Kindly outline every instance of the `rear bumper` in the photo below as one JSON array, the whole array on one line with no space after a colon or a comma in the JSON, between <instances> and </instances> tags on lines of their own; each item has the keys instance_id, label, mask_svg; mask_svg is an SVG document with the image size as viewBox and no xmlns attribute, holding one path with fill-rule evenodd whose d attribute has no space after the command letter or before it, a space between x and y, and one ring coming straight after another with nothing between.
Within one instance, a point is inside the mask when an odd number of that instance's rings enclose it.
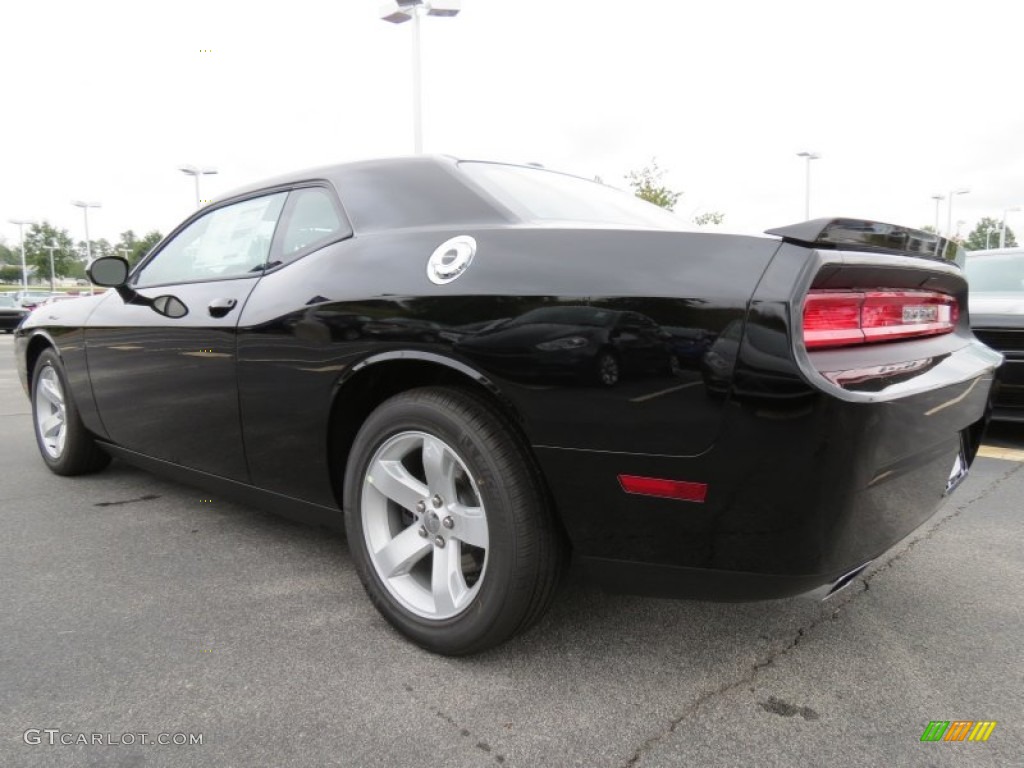
<instances>
[{"instance_id":1,"label":"rear bumper","mask_svg":"<svg viewBox=\"0 0 1024 768\"><path fill-rule=\"evenodd\" d=\"M708 600L722 602L745 602L803 596L813 599L824 599L831 596L847 585L870 564L866 563L849 572L837 574L831 577L780 575L660 565L603 558L581 557L578 562L590 581L613 593L636 594L663 598Z\"/></svg>"},{"instance_id":2,"label":"rear bumper","mask_svg":"<svg viewBox=\"0 0 1024 768\"><path fill-rule=\"evenodd\" d=\"M967 464L973 461L987 418L993 375L999 357L978 342L968 341L919 374L920 382L899 377L891 387L869 393L828 391L807 386L802 397L732 396L722 434L712 450L695 457L648 456L537 448L538 455L581 563L608 589L642 594L721 600L752 600L788 597L829 584L884 553L932 516L943 499L950 474L963 448ZM707 484L704 504L625 494L616 480L621 473Z\"/></svg>"}]
</instances>

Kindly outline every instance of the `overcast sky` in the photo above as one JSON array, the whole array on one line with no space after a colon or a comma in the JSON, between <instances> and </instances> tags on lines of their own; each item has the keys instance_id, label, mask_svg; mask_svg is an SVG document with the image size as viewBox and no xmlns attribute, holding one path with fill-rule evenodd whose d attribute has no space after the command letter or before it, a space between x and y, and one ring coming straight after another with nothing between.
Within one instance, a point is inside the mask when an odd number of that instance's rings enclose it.
<instances>
[{"instance_id":1,"label":"overcast sky","mask_svg":"<svg viewBox=\"0 0 1024 768\"><path fill-rule=\"evenodd\" d=\"M755 232L804 218L804 162L795 153L812 149L823 156L812 164L811 216L844 215L918 226L935 222L934 195L969 186L971 193L957 197L952 217L971 227L982 216L1001 217L1003 209L1024 203L1024 56L1021 52L1024 3L1009 0L808 2L793 0L463 0L458 18L427 18L423 24L425 150L464 157L531 161L625 186L624 174L656 157L670 187L685 193L676 211L686 217L710 210L723 211L730 229ZM82 215L72 198L102 202L89 218L92 237L115 240L124 229L168 231L194 208L193 182L176 169L181 164L214 165L221 173L203 179L204 199L266 177L309 166L412 152L410 26L381 22L377 0L186 0L151 2L6 0L0 55L4 108L0 131L0 232L13 247L18 233L10 218L45 219L83 239ZM1010 213L1010 225L1024 230L1024 213Z\"/></svg>"}]
</instances>

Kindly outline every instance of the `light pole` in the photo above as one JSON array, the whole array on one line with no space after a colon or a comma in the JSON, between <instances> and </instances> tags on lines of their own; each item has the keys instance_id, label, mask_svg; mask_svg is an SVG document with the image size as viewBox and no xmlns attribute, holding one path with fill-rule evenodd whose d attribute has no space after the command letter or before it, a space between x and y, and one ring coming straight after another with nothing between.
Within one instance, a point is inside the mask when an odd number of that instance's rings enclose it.
<instances>
[{"instance_id":1,"label":"light pole","mask_svg":"<svg viewBox=\"0 0 1024 768\"><path fill-rule=\"evenodd\" d=\"M1017 206L1005 209L1004 208L1001 224L1000 231L999 248L1005 248L1006 232L1006 220L1009 212L1016 212L1021 210L1021 206Z\"/></svg>"},{"instance_id":2,"label":"light pole","mask_svg":"<svg viewBox=\"0 0 1024 768\"><path fill-rule=\"evenodd\" d=\"M91 245L89 232L88 215L88 208L101 208L101 203L80 201L71 201L72 205L83 209L84 217L86 244L87 264L91 264L92 259L91 254Z\"/></svg>"},{"instance_id":3,"label":"light pole","mask_svg":"<svg viewBox=\"0 0 1024 768\"><path fill-rule=\"evenodd\" d=\"M211 167L201 168L189 165L179 166L180 171L194 178L195 182L195 186L196 208L201 207L200 184L199 180L201 175L214 175L218 173L217 169Z\"/></svg>"},{"instance_id":4,"label":"light pole","mask_svg":"<svg viewBox=\"0 0 1024 768\"><path fill-rule=\"evenodd\" d=\"M810 220L810 175L811 161L822 158L820 154L813 152L805 152L797 153L797 156L805 158L806 163L805 180L805 220Z\"/></svg>"},{"instance_id":5,"label":"light pole","mask_svg":"<svg viewBox=\"0 0 1024 768\"><path fill-rule=\"evenodd\" d=\"M23 226L32 222L24 220L12 220L14 219L8 221L19 226L21 259L22 285L22 290L27 292L27 271L26 264Z\"/></svg>"},{"instance_id":6,"label":"light pole","mask_svg":"<svg viewBox=\"0 0 1024 768\"><path fill-rule=\"evenodd\" d=\"M995 229L990 227L991 228L986 229L986 245L985 247L987 251L990 247L990 241L991 235L997 231L999 231Z\"/></svg>"},{"instance_id":7,"label":"light pole","mask_svg":"<svg viewBox=\"0 0 1024 768\"><path fill-rule=\"evenodd\" d=\"M396 25L413 20L412 43L413 116L414 146L415 154L422 154L422 68L420 38L420 17L423 12L430 16L451 17L457 16L461 9L461 0L390 0L381 6L380 18Z\"/></svg>"},{"instance_id":8,"label":"light pole","mask_svg":"<svg viewBox=\"0 0 1024 768\"><path fill-rule=\"evenodd\" d=\"M55 279L54 258L53 254L55 250L59 250L61 247L51 240L51 243L43 248L49 251L50 273L50 287L51 293L56 293L55 284Z\"/></svg>"},{"instance_id":9,"label":"light pole","mask_svg":"<svg viewBox=\"0 0 1024 768\"><path fill-rule=\"evenodd\" d=\"M953 220L952 215L954 199L955 196L969 193L971 191L967 188L950 190L948 195L947 216L947 236L951 236Z\"/></svg>"},{"instance_id":10,"label":"light pole","mask_svg":"<svg viewBox=\"0 0 1024 768\"><path fill-rule=\"evenodd\" d=\"M939 228L940 222L940 203L945 199L945 195L934 195L930 198L935 201L935 223L934 227L936 236L940 234Z\"/></svg>"}]
</instances>

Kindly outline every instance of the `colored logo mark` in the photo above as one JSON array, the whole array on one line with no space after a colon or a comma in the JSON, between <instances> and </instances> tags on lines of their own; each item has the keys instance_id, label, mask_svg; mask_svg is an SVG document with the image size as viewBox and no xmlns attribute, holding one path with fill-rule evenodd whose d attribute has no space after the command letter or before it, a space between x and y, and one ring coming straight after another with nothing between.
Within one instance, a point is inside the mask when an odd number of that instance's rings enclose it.
<instances>
[{"instance_id":1,"label":"colored logo mark","mask_svg":"<svg viewBox=\"0 0 1024 768\"><path fill-rule=\"evenodd\" d=\"M930 721L920 738L922 742L928 741L932 742L939 741L976 741L980 742L987 741L995 728L997 721Z\"/></svg>"}]
</instances>

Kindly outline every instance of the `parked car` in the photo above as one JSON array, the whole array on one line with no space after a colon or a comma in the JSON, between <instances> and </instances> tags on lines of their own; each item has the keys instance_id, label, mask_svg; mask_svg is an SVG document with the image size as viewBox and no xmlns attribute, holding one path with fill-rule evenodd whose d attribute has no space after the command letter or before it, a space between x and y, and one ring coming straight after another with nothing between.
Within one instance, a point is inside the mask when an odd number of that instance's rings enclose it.
<instances>
[{"instance_id":1,"label":"parked car","mask_svg":"<svg viewBox=\"0 0 1024 768\"><path fill-rule=\"evenodd\" d=\"M132 269L119 256L96 259L88 270L93 283L115 289L31 315L15 333L18 368L31 404L41 459L57 475L99 471L113 456L308 520L345 528L355 567L373 603L400 632L435 653L468 654L493 646L531 626L548 607L569 553L601 584L618 591L724 600L775 598L817 589L834 592L928 518L965 475L979 444L999 355L973 337L966 318L967 287L954 244L923 232L875 222L821 219L783 227L757 237L691 232L671 213L593 181L534 167L419 156L326 167L247 187L195 212ZM607 339L621 321L651 331L636 367L666 370L608 388L560 375L594 339ZM700 339L690 365L670 364L673 336L670 327ZM533 352L515 353L517 335Z\"/></svg>"},{"instance_id":2,"label":"parked car","mask_svg":"<svg viewBox=\"0 0 1024 768\"><path fill-rule=\"evenodd\" d=\"M45 306L72 299L80 298L78 296L65 293L55 293L48 296L40 302L37 306Z\"/></svg>"},{"instance_id":3,"label":"parked car","mask_svg":"<svg viewBox=\"0 0 1024 768\"><path fill-rule=\"evenodd\" d=\"M624 374L665 373L671 371L671 356L668 345L669 335L652 320L636 312L624 312L587 306L559 306L534 309L456 341L456 350L471 360L512 380L519 378L545 380L568 378L609 387L617 385Z\"/></svg>"},{"instance_id":4,"label":"parked car","mask_svg":"<svg viewBox=\"0 0 1024 768\"><path fill-rule=\"evenodd\" d=\"M1004 355L1005 361L998 373L998 385L995 397L992 418L998 420L1024 422L1024 248L1007 248L968 252L966 262L966 268L970 289L970 312L972 329L979 339Z\"/></svg>"},{"instance_id":5,"label":"parked car","mask_svg":"<svg viewBox=\"0 0 1024 768\"><path fill-rule=\"evenodd\" d=\"M49 297L51 293L47 291L36 291L27 290L14 293L15 298L23 308L30 310L34 309L45 299Z\"/></svg>"},{"instance_id":6,"label":"parked car","mask_svg":"<svg viewBox=\"0 0 1024 768\"><path fill-rule=\"evenodd\" d=\"M24 309L16 299L11 296L0 294L0 330L6 333L11 333L25 317L29 314L29 310Z\"/></svg>"}]
</instances>

